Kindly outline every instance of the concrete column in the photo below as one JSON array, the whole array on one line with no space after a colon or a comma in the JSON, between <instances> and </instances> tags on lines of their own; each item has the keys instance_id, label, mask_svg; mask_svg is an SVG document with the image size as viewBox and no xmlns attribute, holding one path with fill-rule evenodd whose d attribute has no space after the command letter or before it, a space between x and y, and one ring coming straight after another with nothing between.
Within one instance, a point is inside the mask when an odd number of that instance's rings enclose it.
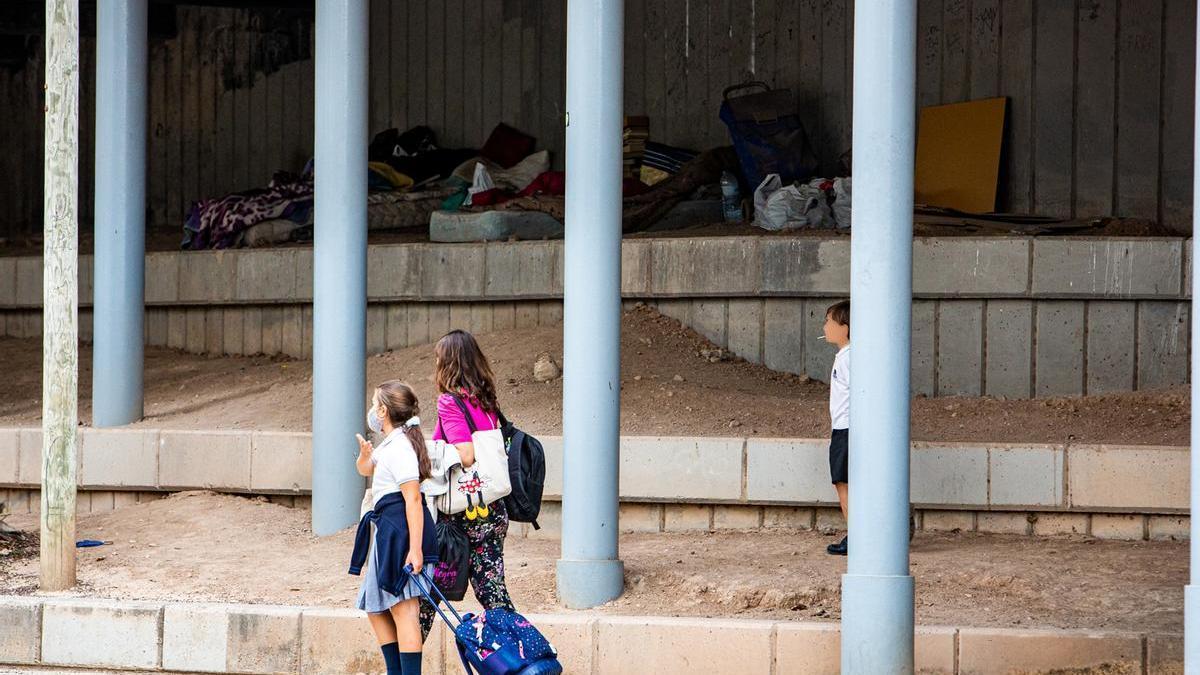
<instances>
[{"instance_id":1,"label":"concrete column","mask_svg":"<svg viewBox=\"0 0 1200 675\"><path fill-rule=\"evenodd\" d=\"M313 531L319 535L332 534L356 521L364 483L355 470L356 434L365 428L364 415L369 402L365 399L367 210L367 161L368 3L358 0L316 0L315 129L315 203L313 349Z\"/></svg>"},{"instance_id":2,"label":"concrete column","mask_svg":"<svg viewBox=\"0 0 1200 675\"><path fill-rule=\"evenodd\" d=\"M842 672L852 674L913 673L913 585L908 559L909 459L909 422L913 189L914 184L916 0L855 0L853 135L855 206L851 248L851 392L849 557L842 598Z\"/></svg>"},{"instance_id":3,"label":"concrete column","mask_svg":"<svg viewBox=\"0 0 1200 675\"><path fill-rule=\"evenodd\" d=\"M567 26L565 283L564 288L564 439L562 556L557 565L558 595L566 606L574 608L593 607L618 597L623 592L623 564L618 557L618 505L621 277L623 54L623 0L569 0Z\"/></svg>"},{"instance_id":4,"label":"concrete column","mask_svg":"<svg viewBox=\"0 0 1200 675\"><path fill-rule=\"evenodd\" d=\"M94 312L93 359L93 424L98 427L118 426L135 422L143 417L143 343L147 102L147 0L110 0L97 5Z\"/></svg>"},{"instance_id":5,"label":"concrete column","mask_svg":"<svg viewBox=\"0 0 1200 675\"><path fill-rule=\"evenodd\" d=\"M1200 675L1200 518L1195 517L1200 506L1200 461L1193 450L1190 461L1190 570L1189 583L1185 588L1185 674L1190 675ZM1200 331L1192 330L1191 389L1191 411L1190 436L1192 449L1200 448L1200 389L1200 371L1197 367L1197 356L1200 352ZM1195 204L1200 204L1196 199L1200 197L1200 86L1195 91L1196 104L1194 122L1194 129L1198 132L1194 138L1194 149L1193 198ZM1195 273L1196 254L1200 252L1196 238L1196 219L1193 215L1191 316L1196 317L1196 299L1200 293L1200 274ZM1200 85L1200 41L1198 39L1196 59L1196 83ZM1200 17L1197 18L1197 37L1200 38Z\"/></svg>"}]
</instances>

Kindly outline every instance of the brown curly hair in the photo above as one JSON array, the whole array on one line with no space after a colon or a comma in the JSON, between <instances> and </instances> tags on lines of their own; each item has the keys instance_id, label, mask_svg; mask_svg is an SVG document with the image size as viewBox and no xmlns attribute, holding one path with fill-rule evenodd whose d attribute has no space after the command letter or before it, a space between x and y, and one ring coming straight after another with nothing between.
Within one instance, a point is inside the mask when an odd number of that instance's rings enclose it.
<instances>
[{"instance_id":1,"label":"brown curly hair","mask_svg":"<svg viewBox=\"0 0 1200 675\"><path fill-rule=\"evenodd\" d=\"M461 330L453 330L441 338L435 346L436 366L435 381L439 394L465 395L486 412L498 412L498 404L493 371L474 337L468 332Z\"/></svg>"}]
</instances>

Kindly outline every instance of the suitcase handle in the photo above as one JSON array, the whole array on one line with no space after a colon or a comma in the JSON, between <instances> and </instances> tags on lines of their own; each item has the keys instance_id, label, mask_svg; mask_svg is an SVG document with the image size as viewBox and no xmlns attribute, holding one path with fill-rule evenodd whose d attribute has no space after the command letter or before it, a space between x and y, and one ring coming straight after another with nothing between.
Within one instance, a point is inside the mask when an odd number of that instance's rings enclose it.
<instances>
[{"instance_id":1,"label":"suitcase handle","mask_svg":"<svg viewBox=\"0 0 1200 675\"><path fill-rule=\"evenodd\" d=\"M404 569L410 576L423 596L441 617L452 631L456 629L456 625L451 622L449 618L443 611L440 605L444 603L460 626L463 622L462 618L437 587L431 576L427 575L424 567L421 574L414 574L412 564L407 564ZM421 580L425 580L429 582L427 589ZM437 598L432 597L435 593Z\"/></svg>"},{"instance_id":2,"label":"suitcase handle","mask_svg":"<svg viewBox=\"0 0 1200 675\"><path fill-rule=\"evenodd\" d=\"M728 100L732 92L748 89L760 88L768 92L772 90L768 84L762 81L753 81L734 85L727 87L723 90L723 99Z\"/></svg>"},{"instance_id":3,"label":"suitcase handle","mask_svg":"<svg viewBox=\"0 0 1200 675\"><path fill-rule=\"evenodd\" d=\"M463 623L462 618L437 587L430 576L426 576L424 568L421 574L414 574L412 564L407 564L404 569L410 574L424 598L428 601L450 629L455 636L455 640L460 659L468 675L472 675L472 667L466 655L467 646L458 639L456 626L443 611L440 606L443 602L457 620L460 627ZM425 580L429 582L428 590L420 580ZM433 594L437 594L437 599L433 598ZM478 643L474 646L478 648Z\"/></svg>"}]
</instances>

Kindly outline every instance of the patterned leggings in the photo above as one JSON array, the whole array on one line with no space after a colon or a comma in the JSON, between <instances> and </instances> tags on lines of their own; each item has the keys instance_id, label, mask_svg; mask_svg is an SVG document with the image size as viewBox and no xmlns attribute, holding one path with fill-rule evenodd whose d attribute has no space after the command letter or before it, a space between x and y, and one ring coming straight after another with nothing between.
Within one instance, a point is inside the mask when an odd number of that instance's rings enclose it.
<instances>
[{"instance_id":1,"label":"patterned leggings","mask_svg":"<svg viewBox=\"0 0 1200 675\"><path fill-rule=\"evenodd\" d=\"M509 525L509 519L503 501L498 501L488 506L491 512L488 518L471 521L462 514L447 515L439 513L438 518L449 518L465 531L471 548L469 565L470 583L476 598L485 610L498 608L515 609L505 583L503 548ZM428 636L436 615L434 608L422 598L420 604L420 621L423 639Z\"/></svg>"}]
</instances>

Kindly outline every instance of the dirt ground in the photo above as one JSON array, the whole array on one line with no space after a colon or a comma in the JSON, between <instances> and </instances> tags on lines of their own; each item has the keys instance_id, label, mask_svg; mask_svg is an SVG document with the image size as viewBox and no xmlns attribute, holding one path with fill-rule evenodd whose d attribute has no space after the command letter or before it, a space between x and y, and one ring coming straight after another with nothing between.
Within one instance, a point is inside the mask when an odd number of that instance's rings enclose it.
<instances>
[{"instance_id":1,"label":"dirt ground","mask_svg":"<svg viewBox=\"0 0 1200 675\"><path fill-rule=\"evenodd\" d=\"M346 573L354 530L317 540L307 526L310 512L240 497L193 492L79 518L78 537L112 541L111 545L79 551L79 593L108 598L352 606L360 580ZM1187 542L1108 542L1081 537L1055 538L920 532L912 544L911 565L916 581L916 617L919 624L1080 628L1118 631L1181 632L1183 587L1187 580ZM676 534L625 534L621 540L621 555L626 565L627 594L600 611L623 614L822 620L839 619L840 581L847 559L828 556L823 550L836 533L785 531ZM506 559L508 582L518 608L533 612L561 612L553 591L559 540L508 538ZM33 594L37 584L36 547L19 561L0 557L0 594ZM9 524L33 530L38 526L33 516L10 516Z\"/></svg>"},{"instance_id":2,"label":"dirt ground","mask_svg":"<svg viewBox=\"0 0 1200 675\"><path fill-rule=\"evenodd\" d=\"M824 438L828 433L827 385L738 360L710 362L712 345L678 322L644 307L625 313L622 334L622 433L634 435L696 435ZM1097 442L1185 446L1189 441L1189 392L1185 386L1172 389L1088 397L1032 400L1002 400L991 398L915 398L912 409L912 436L916 441ZM311 361L261 357L207 357L150 347L146 351L146 426L168 428L310 430L312 373ZM494 332L478 336L496 372L501 404L509 418L531 433L557 434L561 427L561 379L546 384L533 381L532 365L539 352L549 352L561 364L562 336L559 326ZM0 389L0 425L37 425L41 411L41 341L0 338L0 371L8 373L6 385ZM368 384L398 377L411 383L426 406L426 424L432 426L432 347L425 344L368 358ZM80 353L80 421L90 423L90 349Z\"/></svg>"}]
</instances>

